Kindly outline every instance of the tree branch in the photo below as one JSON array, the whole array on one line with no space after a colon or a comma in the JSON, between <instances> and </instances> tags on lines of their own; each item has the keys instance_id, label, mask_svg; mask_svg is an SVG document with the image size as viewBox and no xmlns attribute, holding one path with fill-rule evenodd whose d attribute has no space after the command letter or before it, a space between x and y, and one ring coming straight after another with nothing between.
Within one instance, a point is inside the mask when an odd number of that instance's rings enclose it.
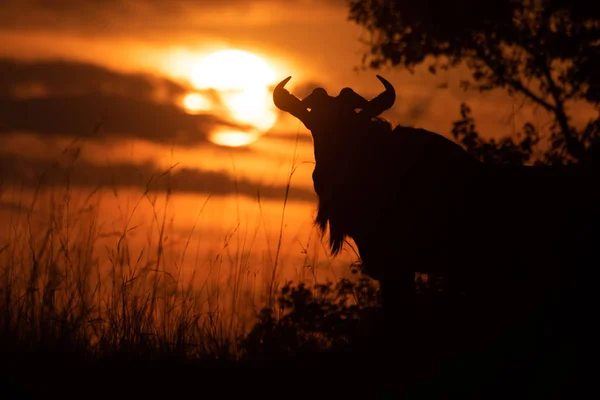
<instances>
[{"instance_id":1,"label":"tree branch","mask_svg":"<svg viewBox=\"0 0 600 400\"><path fill-rule=\"evenodd\" d=\"M560 96L560 91L556 85L551 75L551 73L547 63L541 63L543 74L547 82L549 91L555 102L555 108L554 112L557 121L560 126L562 132L565 139L567 150L571 155L580 160L584 157L585 149L584 145L572 134L564 108L564 103Z\"/></svg>"},{"instance_id":2,"label":"tree branch","mask_svg":"<svg viewBox=\"0 0 600 400\"><path fill-rule=\"evenodd\" d=\"M474 42L474 48L478 56L485 64L496 76L501 82L504 82L514 89L522 93L527 97L531 99L534 103L538 104L548 111L555 112L555 107L534 93L529 89L518 79L509 78L499 67L494 65L494 64L483 48Z\"/></svg>"}]
</instances>

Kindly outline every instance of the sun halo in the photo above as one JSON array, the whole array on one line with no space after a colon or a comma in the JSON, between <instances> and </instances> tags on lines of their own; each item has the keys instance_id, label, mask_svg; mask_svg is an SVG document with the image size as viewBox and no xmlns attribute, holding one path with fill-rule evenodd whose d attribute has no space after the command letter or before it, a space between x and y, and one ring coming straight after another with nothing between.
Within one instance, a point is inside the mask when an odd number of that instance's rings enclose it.
<instances>
[{"instance_id":1,"label":"sun halo","mask_svg":"<svg viewBox=\"0 0 600 400\"><path fill-rule=\"evenodd\" d=\"M234 49L228 49L209 54L193 66L190 78L192 85L199 91L213 89L219 96L227 111L227 118L235 122L252 127L250 131L226 129L218 128L209 135L209 140L220 145L237 147L251 144L276 123L277 113L272 101L270 89L275 82L276 78L275 72L267 62L258 56L247 51ZM210 101L205 97L197 93L190 93L183 98L183 106L188 112L193 113L210 109Z\"/></svg>"}]
</instances>

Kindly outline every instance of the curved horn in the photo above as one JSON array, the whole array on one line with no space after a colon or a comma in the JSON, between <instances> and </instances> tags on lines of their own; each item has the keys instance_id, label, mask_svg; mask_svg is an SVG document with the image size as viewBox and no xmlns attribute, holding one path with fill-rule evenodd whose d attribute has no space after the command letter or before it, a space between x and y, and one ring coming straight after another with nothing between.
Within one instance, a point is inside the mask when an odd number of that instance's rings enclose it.
<instances>
[{"instance_id":1,"label":"curved horn","mask_svg":"<svg viewBox=\"0 0 600 400\"><path fill-rule=\"evenodd\" d=\"M364 115L371 117L376 117L384 111L392 107L395 101L395 90L393 86L387 80L377 74L376 76L381 82L384 86L385 90L377 96L371 100L367 104L359 114Z\"/></svg>"},{"instance_id":2,"label":"curved horn","mask_svg":"<svg viewBox=\"0 0 600 400\"><path fill-rule=\"evenodd\" d=\"M292 76L288 76L288 77L284 79L276 86L275 91L279 91L285 87L285 86L290 79L291 81Z\"/></svg>"},{"instance_id":3,"label":"curved horn","mask_svg":"<svg viewBox=\"0 0 600 400\"><path fill-rule=\"evenodd\" d=\"M299 119L304 123L306 123L309 115L306 106L302 104L302 101L295 96L289 93L285 86L292 77L289 76L276 85L273 91L273 101L276 107L293 115Z\"/></svg>"},{"instance_id":4,"label":"curved horn","mask_svg":"<svg viewBox=\"0 0 600 400\"><path fill-rule=\"evenodd\" d=\"M293 108L296 102L292 99L300 100L296 98L288 92L284 87L291 78L291 75L277 84L273 92L273 100L276 107L284 111L288 111L289 112L291 108Z\"/></svg>"}]
</instances>

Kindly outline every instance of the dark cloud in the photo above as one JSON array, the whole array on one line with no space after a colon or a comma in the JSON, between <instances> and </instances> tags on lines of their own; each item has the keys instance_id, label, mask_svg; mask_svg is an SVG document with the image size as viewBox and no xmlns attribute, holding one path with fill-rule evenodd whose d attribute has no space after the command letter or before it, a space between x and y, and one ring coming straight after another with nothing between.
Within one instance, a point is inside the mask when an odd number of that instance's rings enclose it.
<instances>
[{"instance_id":1,"label":"dark cloud","mask_svg":"<svg viewBox=\"0 0 600 400\"><path fill-rule=\"evenodd\" d=\"M27 187L65 187L68 183L71 187L90 188L102 187L107 188L136 188L143 190L166 191L169 187L174 192L211 194L216 195L239 195L256 199L258 192L263 199L283 199L287 189L283 186L267 186L244 179L235 180L225 172L204 171L176 166L172 169L169 179L165 176L165 170L161 170L151 163L139 164L125 163L98 165L73 157L71 162L67 161L62 162L45 160L26 159L12 155L2 155L0 159L0 183L23 185ZM291 187L288 195L291 200L314 202L315 193L309 189ZM7 202L2 207L12 207ZM76 156L76 151L67 155Z\"/></svg>"},{"instance_id":2,"label":"dark cloud","mask_svg":"<svg viewBox=\"0 0 600 400\"><path fill-rule=\"evenodd\" d=\"M120 73L96 65L63 61L23 63L12 60L0 60L0 148L3 138L24 132L31 132L44 140L53 148L57 137L70 137L78 139L104 141L138 139L163 144L216 146L207 141L208 134L217 127L226 126L241 129L245 128L209 114L190 115L172 102L187 92L187 88L176 82L150 75ZM51 187L65 185L68 181L71 185L83 187L132 187L144 189L151 180L151 189L167 190L167 179L160 177L163 172L152 164L123 163L111 165L97 165L79 158L70 169L67 164L31 158L18 154L0 154L0 184L23 184L32 188L40 183ZM285 187L264 186L246 179L235 181L227 172L215 172L179 167L172 171L170 183L173 191L222 195L237 194L256 198L258 190L263 198L279 199L285 195ZM290 197L302 201L314 201L312 190L291 188ZM253 151L248 148L228 148L228 151ZM11 203L2 202L0 208L13 209ZM97 132L93 131L100 122L102 128Z\"/></svg>"},{"instance_id":3,"label":"dark cloud","mask_svg":"<svg viewBox=\"0 0 600 400\"><path fill-rule=\"evenodd\" d=\"M141 73L120 73L97 65L73 61L57 60L30 62L19 61L11 59L0 59L0 95L4 96L45 94L52 95L69 95L89 93L98 93L113 94L148 100L160 98L166 101L171 101L186 93L190 88L180 83L158 76Z\"/></svg>"},{"instance_id":4,"label":"dark cloud","mask_svg":"<svg viewBox=\"0 0 600 400\"><path fill-rule=\"evenodd\" d=\"M10 134L16 131L28 131L44 136L63 136L84 137L90 134L98 123L102 123L101 135L92 136L91 139L102 139L108 137L123 139L140 139L165 144L195 145L206 143L208 133L218 125L235 126L210 115L189 115L176 106L122 97L96 94L77 96L20 99L0 97L0 133Z\"/></svg>"},{"instance_id":5,"label":"dark cloud","mask_svg":"<svg viewBox=\"0 0 600 400\"><path fill-rule=\"evenodd\" d=\"M20 63L15 61L0 60L0 135L23 131L35 133L43 137L64 136L80 137L89 135L97 124L102 123L101 134L90 138L99 140L109 137L120 139L140 139L162 144L175 144L186 145L211 144L206 140L209 133L220 126L242 129L245 128L209 114L190 115L172 102L186 92L186 88L170 80L149 75L120 73L95 65L65 62Z\"/></svg>"}]
</instances>

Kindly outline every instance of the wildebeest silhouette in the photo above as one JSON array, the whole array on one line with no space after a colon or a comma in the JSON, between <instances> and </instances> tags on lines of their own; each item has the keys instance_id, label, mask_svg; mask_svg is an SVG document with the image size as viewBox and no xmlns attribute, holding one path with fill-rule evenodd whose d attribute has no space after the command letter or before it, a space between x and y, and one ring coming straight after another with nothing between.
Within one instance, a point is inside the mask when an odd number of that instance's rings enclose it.
<instances>
[{"instance_id":1,"label":"wildebeest silhouette","mask_svg":"<svg viewBox=\"0 0 600 400\"><path fill-rule=\"evenodd\" d=\"M312 133L316 165L313 174L314 188L318 196L317 224L323 233L328 229L331 252L337 255L348 236L355 242L366 273L380 282L384 304L399 301L410 301L414 293L414 271L443 274L462 292L475 293L481 282L527 282L527 291L531 291L528 278L537 279L541 275L560 279L561 268L582 271L577 265L596 253L591 250L597 241L598 201L596 171L576 166L509 166L484 164L470 155L465 149L441 135L422 129L394 126L377 116L395 103L395 90L390 83L378 75L386 89L369 102L350 88L343 88L337 97L329 96L324 88L317 88L302 101L283 88L291 76L279 83L273 93L274 104L280 109L297 117ZM487 287L480 294L491 293Z\"/></svg>"}]
</instances>

